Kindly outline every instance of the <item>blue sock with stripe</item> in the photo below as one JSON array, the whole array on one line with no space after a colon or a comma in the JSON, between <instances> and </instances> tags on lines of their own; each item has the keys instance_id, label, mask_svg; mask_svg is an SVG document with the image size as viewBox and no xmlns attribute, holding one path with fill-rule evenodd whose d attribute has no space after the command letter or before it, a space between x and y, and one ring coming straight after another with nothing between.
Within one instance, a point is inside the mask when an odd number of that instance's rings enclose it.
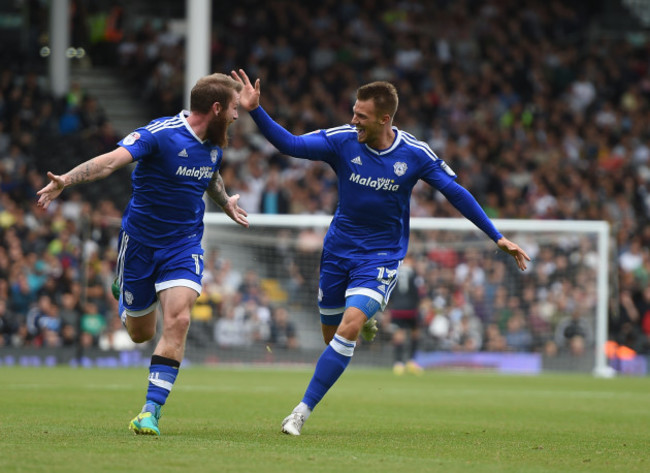
<instances>
[{"instance_id":1,"label":"blue sock with stripe","mask_svg":"<svg viewBox=\"0 0 650 473\"><path fill-rule=\"evenodd\" d=\"M348 365L353 354L356 342L350 341L336 334L330 343L321 355L316 365L314 374L308 386L302 401L312 410L321 400L327 392L338 379Z\"/></svg>"},{"instance_id":2,"label":"blue sock with stripe","mask_svg":"<svg viewBox=\"0 0 650 473\"><path fill-rule=\"evenodd\" d=\"M177 376L180 365L179 361L157 355L152 355L149 371L149 381L146 399L146 403L143 411L147 410L153 413L160 412L159 407L165 404L166 400L170 393Z\"/></svg>"}]
</instances>

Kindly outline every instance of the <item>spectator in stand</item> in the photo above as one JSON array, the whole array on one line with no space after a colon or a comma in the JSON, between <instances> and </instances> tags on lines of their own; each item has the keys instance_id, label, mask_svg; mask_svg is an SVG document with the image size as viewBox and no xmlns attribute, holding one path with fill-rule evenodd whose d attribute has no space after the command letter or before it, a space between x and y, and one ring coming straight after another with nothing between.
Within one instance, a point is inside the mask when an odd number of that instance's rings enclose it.
<instances>
[{"instance_id":1,"label":"spectator in stand","mask_svg":"<svg viewBox=\"0 0 650 473\"><path fill-rule=\"evenodd\" d=\"M275 167L271 167L267 175L266 182L261 194L260 209L261 213L268 214L284 214L288 213L289 205L289 201L284 187L281 182L280 171Z\"/></svg>"},{"instance_id":2,"label":"spectator in stand","mask_svg":"<svg viewBox=\"0 0 650 473\"><path fill-rule=\"evenodd\" d=\"M521 352L527 352L531 350L533 341L531 333L527 327L525 316L522 310L517 309L507 321L507 330L505 336L506 346L508 351Z\"/></svg>"},{"instance_id":3,"label":"spectator in stand","mask_svg":"<svg viewBox=\"0 0 650 473\"><path fill-rule=\"evenodd\" d=\"M216 322L214 330L214 338L218 346L224 348L228 348L248 346L250 342L243 317L238 317L234 306L229 306L224 309L222 316Z\"/></svg>"},{"instance_id":4,"label":"spectator in stand","mask_svg":"<svg viewBox=\"0 0 650 473\"><path fill-rule=\"evenodd\" d=\"M84 312L81 316L81 336L85 338L89 341L91 346L97 346L100 337L107 325L106 317L99 311L96 303L88 301L85 306Z\"/></svg>"},{"instance_id":5,"label":"spectator in stand","mask_svg":"<svg viewBox=\"0 0 650 473\"><path fill-rule=\"evenodd\" d=\"M289 312L285 306L278 306L273 309L272 313L270 329L269 345L279 348L286 349L297 349L299 346L296 329L294 322L290 320Z\"/></svg>"},{"instance_id":6,"label":"spectator in stand","mask_svg":"<svg viewBox=\"0 0 650 473\"><path fill-rule=\"evenodd\" d=\"M619 258L619 264L622 271L627 272L633 272L639 270L642 266L644 258L644 254L649 250L642 247L640 237L638 236L634 236L629 243L621 252Z\"/></svg>"},{"instance_id":7,"label":"spectator in stand","mask_svg":"<svg viewBox=\"0 0 650 473\"><path fill-rule=\"evenodd\" d=\"M0 347L8 346L12 346L12 339L18 328L14 315L8 308L6 299L0 298Z\"/></svg>"},{"instance_id":8,"label":"spectator in stand","mask_svg":"<svg viewBox=\"0 0 650 473\"><path fill-rule=\"evenodd\" d=\"M423 279L416 271L415 263L413 255L408 253L398 269L398 278L387 307L391 323L394 327L392 336L393 354L393 372L398 375L402 375L406 371L415 374L421 373L422 369L415 360L416 354L420 340L420 291L424 283Z\"/></svg>"},{"instance_id":9,"label":"spectator in stand","mask_svg":"<svg viewBox=\"0 0 650 473\"><path fill-rule=\"evenodd\" d=\"M480 320L476 317L470 314L464 314L457 323L452 326L451 337L452 343L451 350L459 352L475 352L480 350L483 342L482 327Z\"/></svg>"},{"instance_id":10,"label":"spectator in stand","mask_svg":"<svg viewBox=\"0 0 650 473\"><path fill-rule=\"evenodd\" d=\"M507 344L506 339L500 331L498 325L495 323L489 323L485 329L485 334L483 340L483 350L490 352L505 352L508 348Z\"/></svg>"},{"instance_id":11,"label":"spectator in stand","mask_svg":"<svg viewBox=\"0 0 650 473\"><path fill-rule=\"evenodd\" d=\"M35 346L58 346L60 343L59 339L62 327L62 322L59 316L58 309L49 296L44 294L39 297L36 305L29 310L26 317L26 321L29 331L30 343Z\"/></svg>"},{"instance_id":12,"label":"spectator in stand","mask_svg":"<svg viewBox=\"0 0 650 473\"><path fill-rule=\"evenodd\" d=\"M593 345L594 337L594 330L589 316L581 311L579 307L575 307L570 314L559 321L555 329L555 343L558 348L558 350L576 356L581 356L585 353L585 349Z\"/></svg>"}]
</instances>

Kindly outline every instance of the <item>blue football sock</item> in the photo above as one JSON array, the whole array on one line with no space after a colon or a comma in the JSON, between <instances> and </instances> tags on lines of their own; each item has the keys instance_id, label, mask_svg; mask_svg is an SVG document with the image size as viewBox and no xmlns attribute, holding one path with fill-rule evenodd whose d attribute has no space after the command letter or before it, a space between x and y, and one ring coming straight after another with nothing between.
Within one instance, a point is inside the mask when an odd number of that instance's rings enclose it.
<instances>
[{"instance_id":1,"label":"blue football sock","mask_svg":"<svg viewBox=\"0 0 650 473\"><path fill-rule=\"evenodd\" d=\"M356 343L345 339L336 334L320 357L316 365L314 374L308 386L302 401L312 410L321 400L347 367L351 359Z\"/></svg>"},{"instance_id":2,"label":"blue football sock","mask_svg":"<svg viewBox=\"0 0 650 473\"><path fill-rule=\"evenodd\" d=\"M153 403L161 406L165 404L166 400L169 395L177 376L180 365L178 361L153 354L151 361L148 387L146 399L147 403Z\"/></svg>"}]
</instances>

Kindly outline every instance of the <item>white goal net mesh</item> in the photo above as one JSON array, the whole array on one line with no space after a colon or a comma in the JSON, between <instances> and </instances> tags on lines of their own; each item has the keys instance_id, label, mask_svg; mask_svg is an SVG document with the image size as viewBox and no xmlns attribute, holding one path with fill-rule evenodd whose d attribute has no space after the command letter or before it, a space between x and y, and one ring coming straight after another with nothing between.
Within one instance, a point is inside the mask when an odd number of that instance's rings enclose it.
<instances>
[{"instance_id":1,"label":"white goal net mesh","mask_svg":"<svg viewBox=\"0 0 650 473\"><path fill-rule=\"evenodd\" d=\"M494 220L497 228L525 249L534 260L525 272L519 271L511 257L497 249L493 242L464 219L415 219L411 220L410 263L416 276L420 333L416 360L426 367L469 366L528 372L550 369L582 370L605 374L607 370L603 349L607 334L608 225L603 222L537 221ZM323 238L332 217L305 215L252 215L249 229L238 227L223 214L207 213L206 218L204 291L194 310L187 351L189 360L201 362L313 363L323 347L317 303L319 262ZM379 316L380 333L374 343L361 343L355 354L355 363L390 366L393 362L395 324L391 323L391 303Z\"/></svg>"}]
</instances>

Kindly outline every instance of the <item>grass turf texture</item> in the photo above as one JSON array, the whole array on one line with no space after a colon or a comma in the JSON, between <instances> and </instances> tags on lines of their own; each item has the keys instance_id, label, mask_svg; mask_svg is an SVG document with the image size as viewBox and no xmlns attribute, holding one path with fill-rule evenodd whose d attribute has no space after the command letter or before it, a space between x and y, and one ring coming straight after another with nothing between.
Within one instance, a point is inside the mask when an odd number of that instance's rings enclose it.
<instances>
[{"instance_id":1,"label":"grass turf texture","mask_svg":"<svg viewBox=\"0 0 650 473\"><path fill-rule=\"evenodd\" d=\"M311 416L299 438L280 434L280 422L298 402L311 375L311 370L193 367L182 370L161 419L161 438L135 436L126 428L143 404L147 369L0 368L0 468L1 472L119 472L128 471L255 472L476 472L650 472L650 378L596 379L583 375L508 376L484 373L426 372L421 376L394 376L389 369L362 370L351 367Z\"/></svg>"}]
</instances>

